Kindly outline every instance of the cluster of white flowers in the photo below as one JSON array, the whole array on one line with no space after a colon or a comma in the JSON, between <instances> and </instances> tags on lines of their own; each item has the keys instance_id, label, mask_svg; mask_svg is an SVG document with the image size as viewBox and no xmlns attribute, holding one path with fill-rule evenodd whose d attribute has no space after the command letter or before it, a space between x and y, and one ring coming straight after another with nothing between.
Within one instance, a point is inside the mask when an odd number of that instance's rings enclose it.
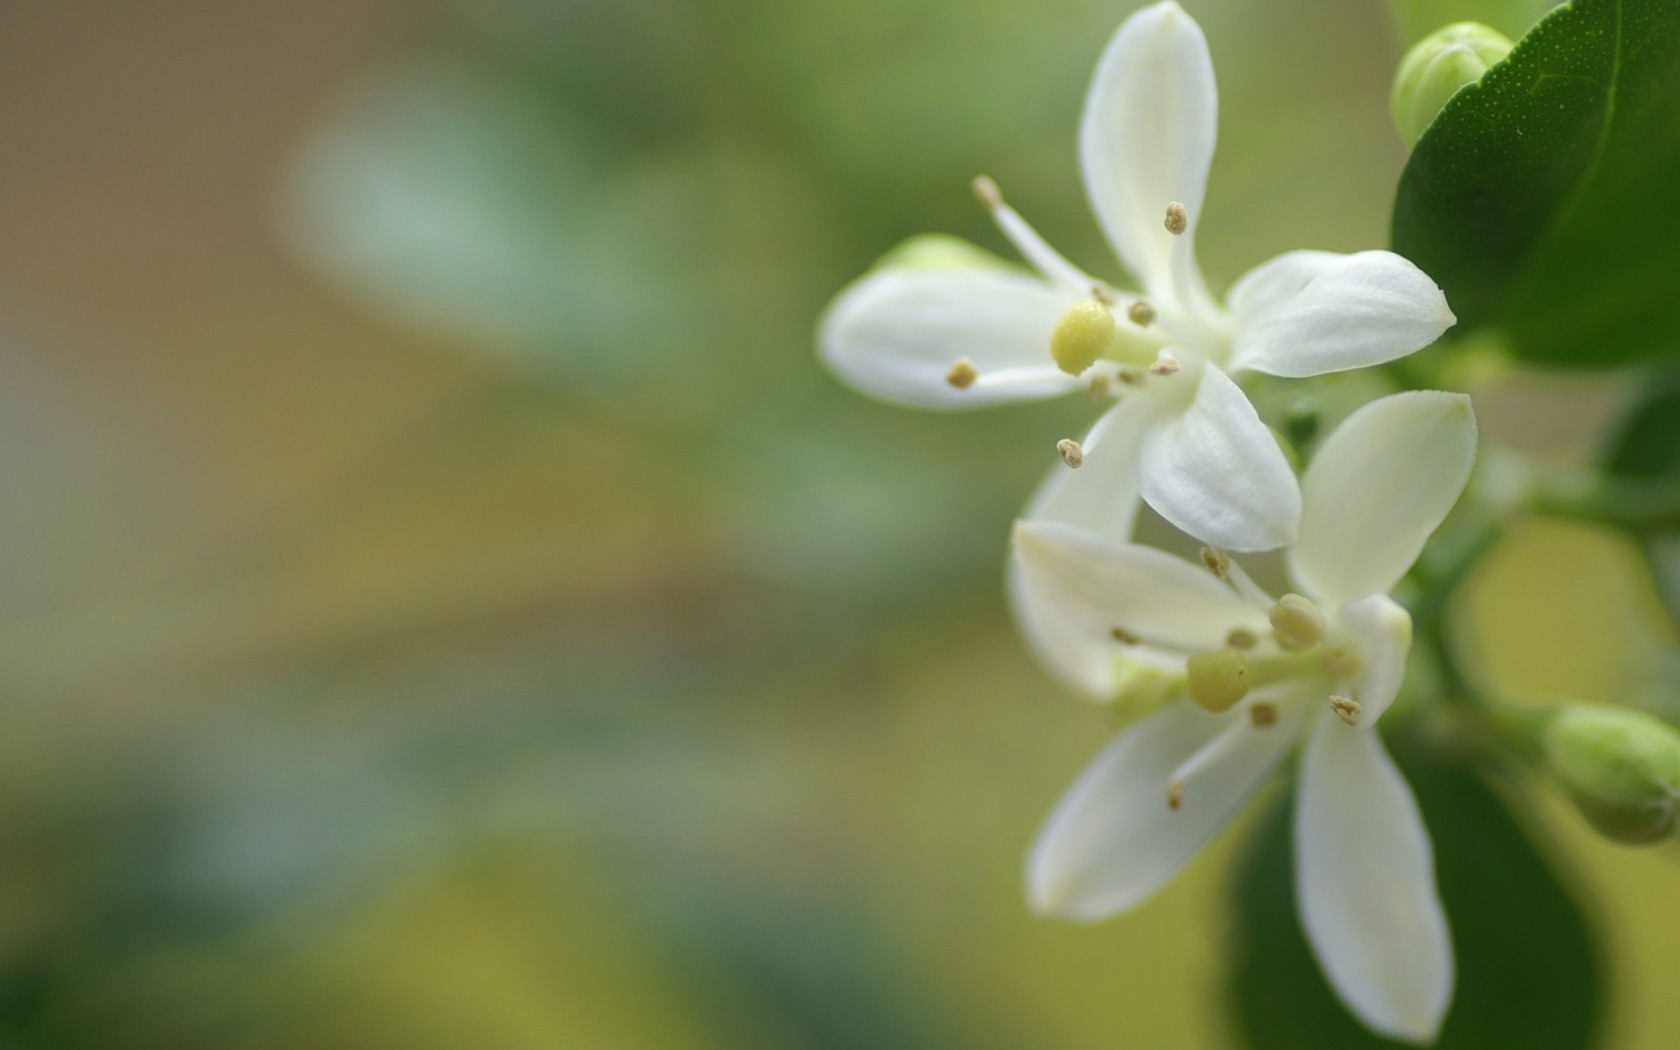
<instances>
[{"instance_id":1,"label":"cluster of white flowers","mask_svg":"<svg viewBox=\"0 0 1680 1050\"><path fill-rule=\"evenodd\" d=\"M1305 931L1333 989L1372 1030L1411 1041L1432 1042L1452 995L1453 957L1426 830L1411 792L1372 728L1400 691L1411 641L1411 616L1389 596L1467 484L1477 436L1468 398L1429 390L1385 397L1359 408L1320 444L1301 478L1238 384L1247 372L1302 378L1387 362L1429 345L1455 321L1439 288L1411 263L1389 252L1286 252L1237 280L1222 306L1207 290L1193 248L1215 137L1217 98L1207 46L1198 25L1171 0L1141 10L1123 24L1100 59L1082 116L1080 153L1086 190L1103 232L1142 291L1123 291L1080 270L1044 242L984 177L974 191L1036 273L984 261L979 249L916 254L871 272L842 293L820 323L820 351L829 368L860 391L921 408L964 408L1078 392L1115 401L1082 441L1062 441L1059 462L1014 527L1009 592L1023 633L1045 668L1078 693L1107 702L1145 682L1162 703L1103 750L1051 813L1027 859L1027 898L1039 912L1090 921L1134 908L1176 874L1304 737L1294 825L1297 900ZM1132 541L1139 500L1205 546L1199 565ZM1229 553L1282 549L1296 592L1274 599L1255 584Z\"/></svg>"}]
</instances>

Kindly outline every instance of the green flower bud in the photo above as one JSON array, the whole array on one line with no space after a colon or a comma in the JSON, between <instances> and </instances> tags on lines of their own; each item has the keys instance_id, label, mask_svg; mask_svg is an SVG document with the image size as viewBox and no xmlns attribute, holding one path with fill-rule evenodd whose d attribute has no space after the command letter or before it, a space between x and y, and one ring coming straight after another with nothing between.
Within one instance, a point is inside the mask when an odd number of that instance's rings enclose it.
<instances>
[{"instance_id":1,"label":"green flower bud","mask_svg":"<svg viewBox=\"0 0 1680 1050\"><path fill-rule=\"evenodd\" d=\"M1477 22L1461 22L1444 27L1420 41L1402 58L1393 86L1391 102L1395 122L1408 145L1415 144L1449 99L1461 88L1479 80L1488 69L1505 58L1514 46L1509 39L1492 28Z\"/></svg>"},{"instance_id":2,"label":"green flower bud","mask_svg":"<svg viewBox=\"0 0 1680 1050\"><path fill-rule=\"evenodd\" d=\"M1540 736L1546 765L1591 825L1609 839L1628 844L1652 843L1673 833L1680 813L1680 732L1650 715L1624 708L1565 707L1547 723Z\"/></svg>"},{"instance_id":3,"label":"green flower bud","mask_svg":"<svg viewBox=\"0 0 1680 1050\"><path fill-rule=\"evenodd\" d=\"M943 234L921 234L909 238L892 249L874 264L874 269L907 269L930 270L955 269L1011 269L1010 265L999 257L963 239Z\"/></svg>"}]
</instances>

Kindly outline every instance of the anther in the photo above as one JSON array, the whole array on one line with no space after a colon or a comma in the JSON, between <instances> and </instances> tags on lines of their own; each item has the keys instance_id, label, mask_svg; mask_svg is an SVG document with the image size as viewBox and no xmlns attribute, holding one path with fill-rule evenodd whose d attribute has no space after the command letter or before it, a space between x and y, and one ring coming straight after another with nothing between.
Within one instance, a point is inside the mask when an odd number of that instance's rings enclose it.
<instances>
[{"instance_id":1,"label":"anther","mask_svg":"<svg viewBox=\"0 0 1680 1050\"><path fill-rule=\"evenodd\" d=\"M1187 661L1187 690L1191 700L1208 711L1217 713L1227 710L1247 695L1252 684L1246 662L1241 653L1231 649L1222 649L1191 656Z\"/></svg>"},{"instance_id":2,"label":"anther","mask_svg":"<svg viewBox=\"0 0 1680 1050\"><path fill-rule=\"evenodd\" d=\"M1145 327L1152 323L1157 317L1156 312L1148 302L1140 299L1133 302L1127 309L1127 317L1132 323L1141 327Z\"/></svg>"},{"instance_id":3,"label":"anther","mask_svg":"<svg viewBox=\"0 0 1680 1050\"><path fill-rule=\"evenodd\" d=\"M1176 811L1181 808L1184 792L1184 784L1178 780L1172 780L1167 784L1166 797L1167 805L1170 810Z\"/></svg>"},{"instance_id":4,"label":"anther","mask_svg":"<svg viewBox=\"0 0 1680 1050\"><path fill-rule=\"evenodd\" d=\"M951 367L946 375L946 381L952 386L958 389L967 389L977 380L979 373L973 362L966 358L960 358Z\"/></svg>"},{"instance_id":5,"label":"anther","mask_svg":"<svg viewBox=\"0 0 1680 1050\"><path fill-rule=\"evenodd\" d=\"M1092 365L1112 341L1115 331L1115 322L1107 307L1094 299L1081 301L1068 309L1055 324L1050 337L1050 352L1058 367L1070 375L1079 375Z\"/></svg>"},{"instance_id":6,"label":"anther","mask_svg":"<svg viewBox=\"0 0 1680 1050\"><path fill-rule=\"evenodd\" d=\"M1279 717L1279 711L1275 704L1264 702L1258 702L1250 706L1249 711L1251 723L1255 728L1266 728L1276 724Z\"/></svg>"},{"instance_id":7,"label":"anther","mask_svg":"<svg viewBox=\"0 0 1680 1050\"><path fill-rule=\"evenodd\" d=\"M1117 290L1105 282L1099 280L1092 283L1090 289L1093 298L1107 306L1116 306L1120 301L1120 296Z\"/></svg>"},{"instance_id":8,"label":"anther","mask_svg":"<svg viewBox=\"0 0 1680 1050\"><path fill-rule=\"evenodd\" d=\"M1163 350L1159 354L1154 363L1150 365L1148 371L1153 374L1160 376L1165 376L1177 373L1180 369L1180 364L1177 358L1172 354Z\"/></svg>"},{"instance_id":9,"label":"anther","mask_svg":"<svg viewBox=\"0 0 1680 1050\"><path fill-rule=\"evenodd\" d=\"M1106 374L1099 372L1091 376L1087 385L1086 392L1087 398L1091 400L1101 400L1108 397L1111 391L1110 377Z\"/></svg>"},{"instance_id":10,"label":"anther","mask_svg":"<svg viewBox=\"0 0 1680 1050\"><path fill-rule=\"evenodd\" d=\"M1225 579L1230 571L1231 563L1229 555L1224 550L1209 546L1203 546L1200 551L1200 557L1203 565L1211 574L1220 579Z\"/></svg>"},{"instance_id":11,"label":"anther","mask_svg":"<svg viewBox=\"0 0 1680 1050\"><path fill-rule=\"evenodd\" d=\"M1146 376L1143 370L1129 365L1122 365L1117 370L1117 377L1123 383L1130 386L1138 387L1144 384Z\"/></svg>"},{"instance_id":12,"label":"anther","mask_svg":"<svg viewBox=\"0 0 1680 1050\"><path fill-rule=\"evenodd\" d=\"M1176 236L1184 234L1188 228L1189 217L1186 208L1181 202L1173 201L1167 205L1164 224L1167 231Z\"/></svg>"},{"instance_id":13,"label":"anther","mask_svg":"<svg viewBox=\"0 0 1680 1050\"><path fill-rule=\"evenodd\" d=\"M1134 633L1120 626L1115 626L1110 629L1110 636L1116 641L1126 645L1136 645L1141 641L1140 637Z\"/></svg>"},{"instance_id":14,"label":"anther","mask_svg":"<svg viewBox=\"0 0 1680 1050\"><path fill-rule=\"evenodd\" d=\"M1273 631L1280 648L1287 652L1301 652L1324 640L1328 625L1323 613L1308 599L1299 594L1285 594L1268 612Z\"/></svg>"},{"instance_id":15,"label":"anther","mask_svg":"<svg viewBox=\"0 0 1680 1050\"><path fill-rule=\"evenodd\" d=\"M1058 453L1065 464L1070 468L1078 468L1084 463L1084 452L1080 444L1072 439L1063 439L1056 444Z\"/></svg>"},{"instance_id":16,"label":"anther","mask_svg":"<svg viewBox=\"0 0 1680 1050\"><path fill-rule=\"evenodd\" d=\"M1346 724L1350 726L1357 726L1359 717L1362 711L1361 705L1351 698L1339 695L1332 695L1329 700L1330 709Z\"/></svg>"},{"instance_id":17,"label":"anther","mask_svg":"<svg viewBox=\"0 0 1680 1050\"><path fill-rule=\"evenodd\" d=\"M1239 650L1251 650L1258 644L1258 639L1251 631L1240 627L1231 629L1226 638L1225 643L1227 647Z\"/></svg>"},{"instance_id":18,"label":"anther","mask_svg":"<svg viewBox=\"0 0 1680 1050\"><path fill-rule=\"evenodd\" d=\"M995 211L1002 203L1002 196L998 185L989 176L981 175L971 181L971 188L978 201L988 212Z\"/></svg>"}]
</instances>

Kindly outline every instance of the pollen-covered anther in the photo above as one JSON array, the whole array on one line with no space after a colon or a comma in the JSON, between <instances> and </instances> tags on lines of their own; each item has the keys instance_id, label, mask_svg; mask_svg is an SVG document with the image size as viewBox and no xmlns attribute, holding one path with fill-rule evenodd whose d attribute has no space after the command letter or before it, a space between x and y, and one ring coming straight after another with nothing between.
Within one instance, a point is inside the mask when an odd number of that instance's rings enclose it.
<instances>
[{"instance_id":1,"label":"pollen-covered anther","mask_svg":"<svg viewBox=\"0 0 1680 1050\"><path fill-rule=\"evenodd\" d=\"M1167 807L1175 812L1181 808L1184 792L1184 785L1182 781L1176 779L1168 782L1166 793Z\"/></svg>"},{"instance_id":2,"label":"pollen-covered anther","mask_svg":"<svg viewBox=\"0 0 1680 1050\"><path fill-rule=\"evenodd\" d=\"M1149 366L1148 371L1154 375L1165 376L1177 373L1181 367L1177 357L1166 351L1161 351L1154 363Z\"/></svg>"},{"instance_id":3,"label":"pollen-covered anther","mask_svg":"<svg viewBox=\"0 0 1680 1050\"><path fill-rule=\"evenodd\" d=\"M1107 306L1094 299L1078 302L1065 312L1052 329L1050 340L1050 352L1058 367L1069 375L1080 375L1094 363L1113 340L1115 332L1115 321Z\"/></svg>"},{"instance_id":4,"label":"pollen-covered anther","mask_svg":"<svg viewBox=\"0 0 1680 1050\"><path fill-rule=\"evenodd\" d=\"M1356 655L1341 647L1328 647L1324 653L1322 659L1324 669L1339 678L1350 679L1357 675L1360 669L1360 661Z\"/></svg>"},{"instance_id":5,"label":"pollen-covered anther","mask_svg":"<svg viewBox=\"0 0 1680 1050\"><path fill-rule=\"evenodd\" d=\"M1176 236L1184 234L1188 230L1189 220L1187 209L1181 202L1173 201L1167 205L1165 216L1164 225L1168 232Z\"/></svg>"},{"instance_id":6,"label":"pollen-covered anther","mask_svg":"<svg viewBox=\"0 0 1680 1050\"><path fill-rule=\"evenodd\" d=\"M1249 711L1251 723L1255 728L1266 728L1275 725L1279 718L1279 710L1275 704L1264 702L1257 702L1250 706Z\"/></svg>"},{"instance_id":7,"label":"pollen-covered anther","mask_svg":"<svg viewBox=\"0 0 1680 1050\"><path fill-rule=\"evenodd\" d=\"M1239 650L1252 650L1258 643L1258 639L1254 633L1244 628L1238 627L1231 630L1224 641L1227 647Z\"/></svg>"},{"instance_id":8,"label":"pollen-covered anther","mask_svg":"<svg viewBox=\"0 0 1680 1050\"><path fill-rule=\"evenodd\" d=\"M1111 383L1109 375L1099 372L1090 376L1086 389L1087 398L1094 401L1101 400L1111 395Z\"/></svg>"},{"instance_id":9,"label":"pollen-covered anther","mask_svg":"<svg viewBox=\"0 0 1680 1050\"><path fill-rule=\"evenodd\" d=\"M1084 463L1084 450L1078 442L1072 439L1062 439L1056 445L1057 451L1064 463L1070 468L1078 468Z\"/></svg>"},{"instance_id":10,"label":"pollen-covered anther","mask_svg":"<svg viewBox=\"0 0 1680 1050\"><path fill-rule=\"evenodd\" d=\"M1107 306L1113 307L1120 303L1120 294L1114 287L1105 282L1099 280L1092 282L1090 289L1093 298Z\"/></svg>"},{"instance_id":11,"label":"pollen-covered anther","mask_svg":"<svg viewBox=\"0 0 1680 1050\"><path fill-rule=\"evenodd\" d=\"M1124 384L1135 387L1144 385L1146 376L1144 371L1134 366L1122 365L1117 370L1117 377Z\"/></svg>"},{"instance_id":12,"label":"pollen-covered anther","mask_svg":"<svg viewBox=\"0 0 1680 1050\"><path fill-rule=\"evenodd\" d=\"M979 175L972 180L971 189L979 203L989 212L994 211L1001 206L1003 201L1001 191L996 182L986 175Z\"/></svg>"},{"instance_id":13,"label":"pollen-covered anther","mask_svg":"<svg viewBox=\"0 0 1680 1050\"><path fill-rule=\"evenodd\" d=\"M1346 724L1350 726L1357 726L1359 717L1362 712L1362 706L1355 700L1338 694L1330 696L1329 703L1331 711Z\"/></svg>"},{"instance_id":14,"label":"pollen-covered anther","mask_svg":"<svg viewBox=\"0 0 1680 1050\"><path fill-rule=\"evenodd\" d=\"M1110 636L1116 641L1126 645L1137 645L1141 640L1139 636L1133 632L1121 626L1115 626L1110 629Z\"/></svg>"},{"instance_id":15,"label":"pollen-covered anther","mask_svg":"<svg viewBox=\"0 0 1680 1050\"><path fill-rule=\"evenodd\" d=\"M1225 579L1230 572L1231 562L1228 553L1217 547L1205 546L1200 549L1200 558L1203 565L1211 574L1220 579Z\"/></svg>"},{"instance_id":16,"label":"pollen-covered anther","mask_svg":"<svg viewBox=\"0 0 1680 1050\"><path fill-rule=\"evenodd\" d=\"M966 358L961 358L952 364L945 377L947 382L953 387L960 389L966 389L973 385L979 375L978 370L972 361Z\"/></svg>"},{"instance_id":17,"label":"pollen-covered anther","mask_svg":"<svg viewBox=\"0 0 1680 1050\"><path fill-rule=\"evenodd\" d=\"M1300 652L1313 647L1323 640L1328 628L1326 618L1313 602L1301 595L1290 593L1283 596L1269 611L1269 619L1279 647L1287 652Z\"/></svg>"},{"instance_id":18,"label":"pollen-covered anther","mask_svg":"<svg viewBox=\"0 0 1680 1050\"><path fill-rule=\"evenodd\" d=\"M1192 656L1186 662L1188 696L1199 706L1213 713L1226 711L1246 696L1252 685L1249 669L1242 654L1232 649L1221 649Z\"/></svg>"},{"instance_id":19,"label":"pollen-covered anther","mask_svg":"<svg viewBox=\"0 0 1680 1050\"><path fill-rule=\"evenodd\" d=\"M1140 327L1146 327L1155 321L1157 316L1156 311L1147 301L1140 299L1133 302L1126 310L1128 319L1134 324Z\"/></svg>"}]
</instances>

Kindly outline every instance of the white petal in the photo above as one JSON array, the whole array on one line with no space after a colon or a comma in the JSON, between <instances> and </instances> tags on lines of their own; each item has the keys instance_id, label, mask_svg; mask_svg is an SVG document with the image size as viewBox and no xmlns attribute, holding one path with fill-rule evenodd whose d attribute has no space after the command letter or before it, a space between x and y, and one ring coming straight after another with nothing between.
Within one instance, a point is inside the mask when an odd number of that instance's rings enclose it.
<instances>
[{"instance_id":1,"label":"white petal","mask_svg":"<svg viewBox=\"0 0 1680 1050\"><path fill-rule=\"evenodd\" d=\"M1083 464L1074 470L1058 460L1021 515L1026 520L1060 522L1080 527L1114 543L1129 543L1138 504L1138 461L1141 432L1151 416L1146 399L1125 400L1105 413L1082 439Z\"/></svg>"},{"instance_id":2,"label":"white petal","mask_svg":"<svg viewBox=\"0 0 1680 1050\"><path fill-rule=\"evenodd\" d=\"M1268 550L1294 541L1301 513L1301 497L1295 475L1278 444L1242 391L1219 369L1210 364L1203 368L1194 399L1183 413L1163 416L1143 433L1140 488L1144 500L1172 524L1207 544L1239 551ZM1183 382L1181 375L1151 382Z\"/></svg>"},{"instance_id":3,"label":"white petal","mask_svg":"<svg viewBox=\"0 0 1680 1050\"><path fill-rule=\"evenodd\" d=\"M1296 735L1280 725L1263 729L1249 728L1246 710L1213 716L1187 703L1176 703L1119 735L1088 767L1059 802L1035 840L1027 861L1027 890L1030 907L1041 913L1087 921L1102 919L1139 904L1162 886L1211 839L1289 749ZM1166 789L1174 770L1233 724L1249 732L1204 769L1186 790L1178 810L1169 808Z\"/></svg>"},{"instance_id":4,"label":"white petal","mask_svg":"<svg viewBox=\"0 0 1680 1050\"><path fill-rule=\"evenodd\" d=\"M1360 669L1354 681L1354 698L1360 705L1359 726L1370 728L1394 701L1404 680L1407 658L1412 640L1412 621L1408 612L1385 594L1376 594L1343 605L1338 612L1338 620L1352 637L1358 650Z\"/></svg>"},{"instance_id":5,"label":"white petal","mask_svg":"<svg viewBox=\"0 0 1680 1050\"><path fill-rule=\"evenodd\" d=\"M1476 452L1476 424L1468 396L1438 391L1414 391L1377 399L1354 412L1324 441L1302 478L1303 508L1299 542L1289 551L1290 571L1301 588L1332 605L1391 590L1412 565L1426 541L1457 500L1467 482Z\"/></svg>"},{"instance_id":6,"label":"white petal","mask_svg":"<svg viewBox=\"0 0 1680 1050\"><path fill-rule=\"evenodd\" d=\"M1387 251L1368 251L1350 255L1313 251L1289 252L1260 266L1239 280L1228 297L1234 324L1233 352L1228 365L1232 371L1249 369L1285 377L1303 377L1378 364L1403 356L1431 344L1456 321L1436 283L1406 259Z\"/></svg>"},{"instance_id":7,"label":"white petal","mask_svg":"<svg viewBox=\"0 0 1680 1050\"><path fill-rule=\"evenodd\" d=\"M1031 603L1031 620L1043 630L1095 647L1106 640L1110 652L1121 651L1111 632L1116 626L1137 636L1146 646L1183 653L1218 648L1234 627L1263 633L1267 625L1264 612L1243 600L1204 569L1153 548L1109 543L1076 527L1050 522L1021 521L1015 527L1012 554L1018 586L1017 597Z\"/></svg>"},{"instance_id":8,"label":"white petal","mask_svg":"<svg viewBox=\"0 0 1680 1050\"><path fill-rule=\"evenodd\" d=\"M837 376L860 391L883 400L918 407L953 409L1051 397L1077 389L1080 380L1057 369L1049 353L1049 332L1071 303L1066 293L1031 275L1004 268L884 269L865 276L839 295L819 324L819 350L824 361ZM952 385L947 378L955 362L966 357L978 371L978 379L965 390Z\"/></svg>"},{"instance_id":9,"label":"white petal","mask_svg":"<svg viewBox=\"0 0 1680 1050\"><path fill-rule=\"evenodd\" d=\"M1451 942L1436 888L1431 844L1411 791L1386 754L1378 734L1353 731L1325 711L1314 730L1302 761L1294 826L1297 901L1304 929L1332 988L1355 1015L1380 1035L1421 1043L1433 1042L1451 997L1455 974Z\"/></svg>"},{"instance_id":10,"label":"white petal","mask_svg":"<svg viewBox=\"0 0 1680 1050\"><path fill-rule=\"evenodd\" d=\"M1122 261L1156 299L1170 300L1173 286L1171 256L1175 237L1163 227L1167 205L1175 200L1186 207L1190 225L1183 238L1194 237L1216 138L1217 98L1210 56L1199 26L1171 0L1142 9L1124 22L1101 57L1086 99L1081 129L1081 159L1088 197L1101 225Z\"/></svg>"}]
</instances>

